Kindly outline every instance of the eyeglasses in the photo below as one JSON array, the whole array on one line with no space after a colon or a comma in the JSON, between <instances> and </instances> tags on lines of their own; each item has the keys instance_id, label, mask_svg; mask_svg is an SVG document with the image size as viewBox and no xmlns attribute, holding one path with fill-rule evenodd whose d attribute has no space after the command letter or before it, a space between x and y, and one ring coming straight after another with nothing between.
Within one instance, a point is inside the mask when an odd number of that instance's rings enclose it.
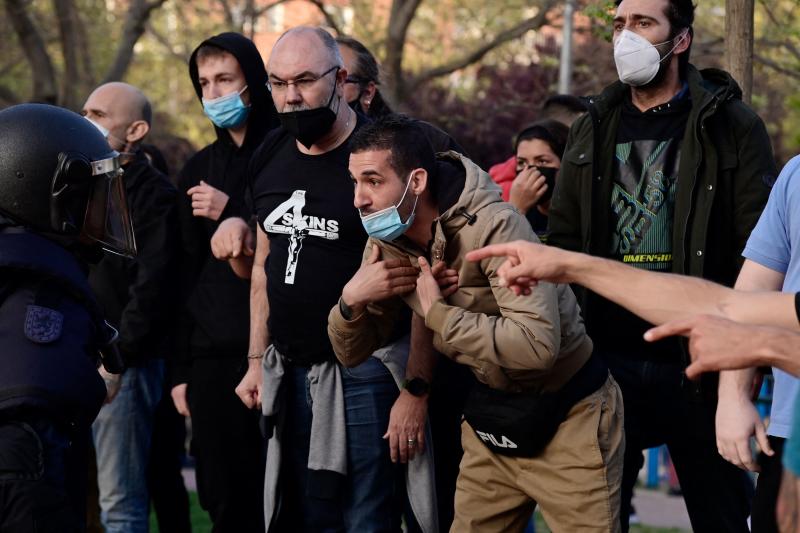
<instances>
[{"instance_id":1,"label":"eyeglasses","mask_svg":"<svg viewBox=\"0 0 800 533\"><path fill-rule=\"evenodd\" d=\"M539 165L522 160L518 160L516 163L516 172L518 173L528 169L538 167Z\"/></svg>"},{"instance_id":2,"label":"eyeglasses","mask_svg":"<svg viewBox=\"0 0 800 533\"><path fill-rule=\"evenodd\" d=\"M269 80L266 83L267 89L271 92L276 93L285 92L290 85L294 85L297 90L301 92L308 90L318 81L326 76L335 70L338 72L339 66L334 66L318 76L310 75L304 76L298 79L285 81L277 79Z\"/></svg>"}]
</instances>

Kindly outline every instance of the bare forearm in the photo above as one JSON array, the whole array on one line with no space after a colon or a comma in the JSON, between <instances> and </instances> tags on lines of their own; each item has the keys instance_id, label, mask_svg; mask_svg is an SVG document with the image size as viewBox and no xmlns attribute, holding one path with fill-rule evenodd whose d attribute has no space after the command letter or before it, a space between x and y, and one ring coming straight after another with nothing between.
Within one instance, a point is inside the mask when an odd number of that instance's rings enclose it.
<instances>
[{"instance_id":1,"label":"bare forearm","mask_svg":"<svg viewBox=\"0 0 800 533\"><path fill-rule=\"evenodd\" d=\"M763 349L759 355L762 359L760 364L772 366L780 369L796 377L800 377L800 335L794 332L778 328L764 328L764 338Z\"/></svg>"},{"instance_id":2,"label":"bare forearm","mask_svg":"<svg viewBox=\"0 0 800 533\"><path fill-rule=\"evenodd\" d=\"M697 278L648 271L643 269L633 268L616 261L572 253L567 263L566 274L569 279L624 307L649 322L659 324L676 319L699 314L725 315L721 303L734 292L732 289Z\"/></svg>"},{"instance_id":3,"label":"bare forearm","mask_svg":"<svg viewBox=\"0 0 800 533\"><path fill-rule=\"evenodd\" d=\"M408 361L406 367L406 377L410 378L417 377L422 378L429 383L431 382L438 358L438 354L433 347L433 332L425 326L424 319L415 313L412 315L411 336L411 343Z\"/></svg>"},{"instance_id":4,"label":"bare forearm","mask_svg":"<svg viewBox=\"0 0 800 533\"><path fill-rule=\"evenodd\" d=\"M262 267L258 273L254 267L251 279L250 296L250 328L249 353L254 354L263 353L269 343L269 337L267 325L267 321L269 313L269 309L266 290L266 275Z\"/></svg>"}]
</instances>

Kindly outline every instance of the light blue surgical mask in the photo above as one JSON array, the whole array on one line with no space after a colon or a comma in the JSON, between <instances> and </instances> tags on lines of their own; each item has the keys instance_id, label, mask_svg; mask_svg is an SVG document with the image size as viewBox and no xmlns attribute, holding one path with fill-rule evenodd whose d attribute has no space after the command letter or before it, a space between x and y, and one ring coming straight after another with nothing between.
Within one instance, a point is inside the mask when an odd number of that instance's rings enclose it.
<instances>
[{"instance_id":1,"label":"light blue surgical mask","mask_svg":"<svg viewBox=\"0 0 800 533\"><path fill-rule=\"evenodd\" d=\"M412 172L407 182L406 188L400 200L397 204L365 216L361 215L361 221L364 228L370 237L385 241L393 241L406 232L413 222L415 217L415 212L418 196L415 197L414 204L411 213L406 221L402 222L398 209L402 204L409 189L411 181Z\"/></svg>"},{"instance_id":2,"label":"light blue surgical mask","mask_svg":"<svg viewBox=\"0 0 800 533\"><path fill-rule=\"evenodd\" d=\"M240 125L246 120L250 110L250 106L244 104L241 98L241 94L249 87L246 85L240 91L231 93L214 99L202 99L205 114L217 127L226 129L230 128L234 128Z\"/></svg>"}]
</instances>

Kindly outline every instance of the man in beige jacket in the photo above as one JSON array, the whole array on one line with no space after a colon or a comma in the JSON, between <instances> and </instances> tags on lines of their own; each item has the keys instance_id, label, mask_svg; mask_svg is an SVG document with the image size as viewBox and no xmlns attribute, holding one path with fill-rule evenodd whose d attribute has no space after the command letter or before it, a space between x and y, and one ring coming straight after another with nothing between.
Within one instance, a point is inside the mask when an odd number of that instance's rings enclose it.
<instances>
[{"instance_id":1,"label":"man in beige jacket","mask_svg":"<svg viewBox=\"0 0 800 533\"><path fill-rule=\"evenodd\" d=\"M537 503L554 531L619 531L619 494L624 443L621 392L601 362L592 356L592 344L585 332L574 295L567 285L544 284L531 298L519 298L500 284L496 272L502 261L491 257L474 264L463 259L472 248L519 239L537 240L525 218L500 198L500 190L478 166L453 151L435 156L414 122L399 116L387 116L363 128L351 140L350 170L355 184L355 204L370 237L361 267L343 290L342 297L329 316L329 336L339 361L346 366L356 366L388 341L399 309L405 301L432 331L434 348L457 362L470 366L479 381L467 403L462 431L463 458L457 485L456 516L451 531L522 531ZM442 262L458 273L458 290L444 298L440 289ZM415 285L397 265L398 258L419 265L422 272Z\"/></svg>"}]
</instances>

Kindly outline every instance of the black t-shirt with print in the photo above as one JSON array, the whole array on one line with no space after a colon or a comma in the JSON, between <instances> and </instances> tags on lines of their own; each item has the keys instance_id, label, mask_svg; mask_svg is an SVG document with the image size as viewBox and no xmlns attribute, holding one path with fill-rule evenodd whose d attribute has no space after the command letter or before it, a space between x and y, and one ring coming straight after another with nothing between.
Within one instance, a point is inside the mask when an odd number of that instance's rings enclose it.
<instances>
[{"instance_id":1,"label":"black t-shirt with print","mask_svg":"<svg viewBox=\"0 0 800 533\"><path fill-rule=\"evenodd\" d=\"M349 157L348 142L325 154L312 156L300 152L291 136L283 134L283 139L272 150L272 156L256 175L253 186L254 200L259 224L270 239L269 254L266 265L269 312L268 326L271 339L283 353L299 364L311 364L331 359L333 354L327 333L327 319L329 311L337 302L344 286L359 268L367 237L354 204L354 190L348 169ZM359 117L356 129L364 124L366 119Z\"/></svg>"},{"instance_id":2,"label":"black t-shirt with print","mask_svg":"<svg viewBox=\"0 0 800 533\"><path fill-rule=\"evenodd\" d=\"M616 138L614 176L611 198L611 236L608 256L632 266L657 271L670 271L672 267L672 249L674 202L677 186L681 147L691 107L688 91L685 86L683 92L669 102L643 112L634 107L629 95L623 102ZM599 352L605 350L643 358L658 358L678 362L679 347L673 338L655 343L647 343L641 336L651 325L623 308L603 299L599 306L604 319L589 330Z\"/></svg>"},{"instance_id":3,"label":"black t-shirt with print","mask_svg":"<svg viewBox=\"0 0 800 533\"><path fill-rule=\"evenodd\" d=\"M672 233L675 195L680 159L681 144L691 107L689 98L683 97L644 112L639 111L627 97L624 101L617 133L613 184L611 200L612 209L611 248L609 252L612 257L632 266L658 271L670 271L672 264Z\"/></svg>"}]
</instances>

